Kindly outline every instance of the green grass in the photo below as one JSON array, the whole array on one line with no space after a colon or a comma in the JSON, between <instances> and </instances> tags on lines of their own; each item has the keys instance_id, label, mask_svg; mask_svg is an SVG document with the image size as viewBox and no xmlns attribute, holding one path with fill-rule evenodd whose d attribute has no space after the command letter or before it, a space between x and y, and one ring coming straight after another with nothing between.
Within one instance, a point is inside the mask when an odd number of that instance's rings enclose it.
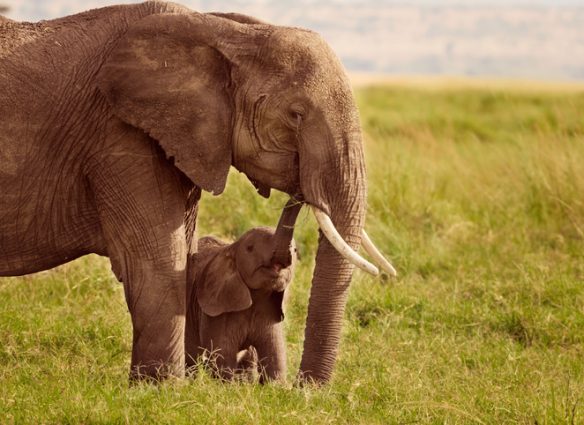
<instances>
[{"instance_id":1,"label":"green grass","mask_svg":"<svg viewBox=\"0 0 584 425\"><path fill-rule=\"evenodd\" d=\"M355 273L346 315L341 352L332 384L319 390L276 385L220 384L200 370L189 380L128 388L131 329L121 286L113 279L106 259L88 257L54 270L27 277L0 279L0 422L35 423L330 423L584 424L584 97L583 93L463 89L420 90L395 87L361 89L357 94L365 131L370 191L367 230L391 258L401 274L396 282ZM269 201L258 197L242 174L232 173L226 193L219 198L204 196L200 219L201 233L234 238L254 225L275 225L285 198L275 193ZM303 211L297 236L303 259L294 282L286 321L291 380L300 360L309 284L316 241L314 220Z\"/></svg>"}]
</instances>

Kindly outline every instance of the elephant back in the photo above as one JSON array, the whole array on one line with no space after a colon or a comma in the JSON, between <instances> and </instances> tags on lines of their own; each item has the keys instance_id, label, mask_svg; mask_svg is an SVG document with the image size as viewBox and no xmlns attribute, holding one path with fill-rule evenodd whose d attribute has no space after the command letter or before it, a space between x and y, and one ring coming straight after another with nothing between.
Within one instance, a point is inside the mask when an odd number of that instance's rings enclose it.
<instances>
[{"instance_id":1,"label":"elephant back","mask_svg":"<svg viewBox=\"0 0 584 425\"><path fill-rule=\"evenodd\" d=\"M212 250L228 245L228 243L220 239L213 236L208 236L198 239L198 253L203 254L210 250Z\"/></svg>"}]
</instances>

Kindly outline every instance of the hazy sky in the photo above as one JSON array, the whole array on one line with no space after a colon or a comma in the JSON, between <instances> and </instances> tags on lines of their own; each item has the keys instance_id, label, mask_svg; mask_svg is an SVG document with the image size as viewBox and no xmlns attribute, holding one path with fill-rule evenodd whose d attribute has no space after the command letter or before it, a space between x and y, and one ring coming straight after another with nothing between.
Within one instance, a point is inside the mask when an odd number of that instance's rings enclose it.
<instances>
[{"instance_id":1,"label":"hazy sky","mask_svg":"<svg viewBox=\"0 0 584 425\"><path fill-rule=\"evenodd\" d=\"M252 15L277 24L307 27L320 32L332 46L348 69L354 71L408 75L471 75L552 79L584 79L584 0L306 0L178 0L177 2L200 11L236 11ZM10 18L34 21L62 16L88 9L118 3L133 3L127 0L0 0L0 4L11 6Z\"/></svg>"}]
</instances>

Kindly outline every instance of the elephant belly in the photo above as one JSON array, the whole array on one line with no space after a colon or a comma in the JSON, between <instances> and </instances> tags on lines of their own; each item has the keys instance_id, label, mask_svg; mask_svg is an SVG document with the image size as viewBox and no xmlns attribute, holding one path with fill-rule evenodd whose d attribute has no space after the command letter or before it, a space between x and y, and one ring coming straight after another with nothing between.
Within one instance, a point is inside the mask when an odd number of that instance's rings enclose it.
<instances>
[{"instance_id":1,"label":"elephant belly","mask_svg":"<svg viewBox=\"0 0 584 425\"><path fill-rule=\"evenodd\" d=\"M103 253L103 244L97 216L87 195L74 183L75 179L64 176L57 170L51 173L41 173L30 170L24 173L8 174L4 168L0 173L0 276L11 276L27 274L48 269L67 262L90 252Z\"/></svg>"}]
</instances>

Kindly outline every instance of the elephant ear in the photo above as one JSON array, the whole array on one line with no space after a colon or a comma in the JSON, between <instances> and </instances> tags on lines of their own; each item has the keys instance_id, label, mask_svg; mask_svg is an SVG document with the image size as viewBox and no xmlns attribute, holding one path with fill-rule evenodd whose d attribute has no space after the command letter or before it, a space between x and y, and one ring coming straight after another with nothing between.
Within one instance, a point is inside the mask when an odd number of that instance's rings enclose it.
<instances>
[{"instance_id":1,"label":"elephant ear","mask_svg":"<svg viewBox=\"0 0 584 425\"><path fill-rule=\"evenodd\" d=\"M114 114L128 124L140 128L159 143L166 155L187 177L204 190L219 194L223 191L232 158L231 138L232 106L231 97L227 89L230 83L230 65L223 55L208 45L209 25L205 26L199 14L188 15L159 14L146 17L131 26L113 48L99 72L97 79L98 86L113 109Z\"/></svg>"},{"instance_id":2,"label":"elephant ear","mask_svg":"<svg viewBox=\"0 0 584 425\"><path fill-rule=\"evenodd\" d=\"M236 268L231 245L224 248L218 249L214 255L210 256L206 265L203 265L202 272L196 276L196 291L198 302L203 312L208 315L214 317L228 312L232 312L244 310L248 308L252 305L252 300L250 290L240 276Z\"/></svg>"}]
</instances>

